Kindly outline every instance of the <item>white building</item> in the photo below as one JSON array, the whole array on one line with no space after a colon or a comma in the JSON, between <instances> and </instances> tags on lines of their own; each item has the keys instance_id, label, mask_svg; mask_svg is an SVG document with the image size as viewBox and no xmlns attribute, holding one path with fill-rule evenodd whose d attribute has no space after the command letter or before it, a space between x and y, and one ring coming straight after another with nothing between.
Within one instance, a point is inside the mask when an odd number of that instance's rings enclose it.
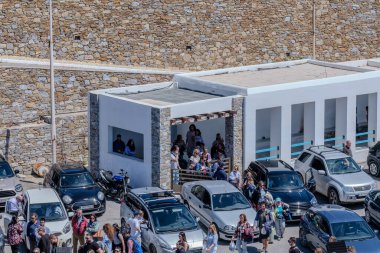
<instances>
[{"instance_id":1,"label":"white building","mask_svg":"<svg viewBox=\"0 0 380 253\"><path fill-rule=\"evenodd\" d=\"M185 136L190 124L194 124L201 130L205 145L210 149L216 133L221 133L225 140L226 152L234 164L239 164L245 169L252 160L258 159L279 158L288 161L297 156L302 149L312 145L328 145L340 148L345 140L351 140L354 157L359 161L365 161L369 146L377 141L380 128L379 94L380 90L380 70L380 59L351 62L337 64L308 60L302 60L249 66L174 75L173 83L163 83L102 90L91 92L89 112L90 122L90 156L92 169L105 168L117 171L125 167L134 180L134 186L156 185L170 187L170 147L178 134ZM113 152L112 144L117 134L121 134L123 140L133 139L136 144L135 158Z\"/></svg>"}]
</instances>

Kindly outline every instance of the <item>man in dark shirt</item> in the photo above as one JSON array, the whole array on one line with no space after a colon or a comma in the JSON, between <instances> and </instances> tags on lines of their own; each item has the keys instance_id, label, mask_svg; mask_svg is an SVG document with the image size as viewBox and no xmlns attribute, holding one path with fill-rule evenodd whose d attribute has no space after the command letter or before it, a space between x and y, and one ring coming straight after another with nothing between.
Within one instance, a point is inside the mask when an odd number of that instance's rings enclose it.
<instances>
[{"instance_id":1,"label":"man in dark shirt","mask_svg":"<svg viewBox=\"0 0 380 253\"><path fill-rule=\"evenodd\" d=\"M80 253L86 253L90 250L92 250L97 253L103 253L103 251L100 247L98 243L93 240L93 236L91 234L87 233L85 238L86 242L85 244L80 247L79 252Z\"/></svg>"},{"instance_id":2,"label":"man in dark shirt","mask_svg":"<svg viewBox=\"0 0 380 253\"><path fill-rule=\"evenodd\" d=\"M220 163L218 168L215 172L213 176L214 179L219 180L227 180L227 175L224 169L224 164L222 163Z\"/></svg>"},{"instance_id":3,"label":"man in dark shirt","mask_svg":"<svg viewBox=\"0 0 380 253\"><path fill-rule=\"evenodd\" d=\"M46 234L45 229L45 227L39 227L38 230L38 234L40 237L39 243L38 244L38 248L39 248L41 253L50 253L51 244L49 238L49 234Z\"/></svg>"},{"instance_id":4,"label":"man in dark shirt","mask_svg":"<svg viewBox=\"0 0 380 253\"><path fill-rule=\"evenodd\" d=\"M39 220L38 222L38 217L36 213L33 213L31 216L31 220L28 222L27 227L27 234L28 240L29 238L31 253L36 246L37 248L37 239L36 234L35 232L40 225Z\"/></svg>"},{"instance_id":5,"label":"man in dark shirt","mask_svg":"<svg viewBox=\"0 0 380 253\"><path fill-rule=\"evenodd\" d=\"M290 237L289 241L288 239L289 246L290 244L289 253L301 253L301 252L296 245L296 238L294 237Z\"/></svg>"},{"instance_id":6,"label":"man in dark shirt","mask_svg":"<svg viewBox=\"0 0 380 253\"><path fill-rule=\"evenodd\" d=\"M118 133L117 138L113 143L113 152L119 153L123 154L125 149L125 144L121 139L121 135L119 134Z\"/></svg>"}]
</instances>

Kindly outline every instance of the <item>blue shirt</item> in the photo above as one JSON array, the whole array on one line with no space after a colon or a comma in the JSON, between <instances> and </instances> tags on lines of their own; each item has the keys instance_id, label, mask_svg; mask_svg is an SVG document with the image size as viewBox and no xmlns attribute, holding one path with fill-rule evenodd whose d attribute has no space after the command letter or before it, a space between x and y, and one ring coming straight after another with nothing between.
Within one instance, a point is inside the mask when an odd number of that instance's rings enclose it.
<instances>
[{"instance_id":1,"label":"blue shirt","mask_svg":"<svg viewBox=\"0 0 380 253\"><path fill-rule=\"evenodd\" d=\"M211 253L215 253L217 252L217 248L218 236L215 234L209 233L206 238L206 248L209 248L213 243L214 245L214 246L210 252Z\"/></svg>"},{"instance_id":2,"label":"blue shirt","mask_svg":"<svg viewBox=\"0 0 380 253\"><path fill-rule=\"evenodd\" d=\"M40 222L38 221L35 223L34 223L31 221L29 221L27 225L27 236L28 236L30 240L32 240L37 243L37 239L35 231L36 231L39 226L40 228Z\"/></svg>"}]
</instances>

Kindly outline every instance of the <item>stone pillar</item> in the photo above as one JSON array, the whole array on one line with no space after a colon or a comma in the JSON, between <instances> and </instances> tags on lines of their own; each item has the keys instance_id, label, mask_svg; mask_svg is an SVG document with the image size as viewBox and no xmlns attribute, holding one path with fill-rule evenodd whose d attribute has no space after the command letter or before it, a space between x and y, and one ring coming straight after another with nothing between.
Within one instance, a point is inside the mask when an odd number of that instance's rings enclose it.
<instances>
[{"instance_id":1,"label":"stone pillar","mask_svg":"<svg viewBox=\"0 0 380 253\"><path fill-rule=\"evenodd\" d=\"M89 165L90 169L93 174L97 174L97 173L99 169L99 99L97 94L89 93L88 98L88 106L89 104L88 110L89 122L88 120L89 132L89 136L88 134L89 142L88 140L89 146Z\"/></svg>"},{"instance_id":2,"label":"stone pillar","mask_svg":"<svg viewBox=\"0 0 380 253\"><path fill-rule=\"evenodd\" d=\"M304 103L304 123L303 121L304 127L304 142L313 141L314 144L315 142L315 104L314 102Z\"/></svg>"},{"instance_id":3,"label":"stone pillar","mask_svg":"<svg viewBox=\"0 0 380 253\"><path fill-rule=\"evenodd\" d=\"M270 108L270 145L271 149L273 147L280 146L280 151L281 149L281 107ZM270 152L270 156L273 156L278 154L278 150L275 150ZM287 121L291 121L291 119L287 119Z\"/></svg>"},{"instance_id":4,"label":"stone pillar","mask_svg":"<svg viewBox=\"0 0 380 253\"><path fill-rule=\"evenodd\" d=\"M157 186L166 189L171 189L171 180L170 159L171 137L170 112L170 108L165 108L161 109L157 108L152 108L151 112L152 122L152 186Z\"/></svg>"},{"instance_id":5,"label":"stone pillar","mask_svg":"<svg viewBox=\"0 0 380 253\"><path fill-rule=\"evenodd\" d=\"M380 115L380 102L378 98L378 94L377 93L373 93L368 95L368 130L370 131L375 130L375 135L370 135L370 139L373 136L375 136L375 140L378 141L379 139L380 123L379 125Z\"/></svg>"},{"instance_id":6,"label":"stone pillar","mask_svg":"<svg viewBox=\"0 0 380 253\"><path fill-rule=\"evenodd\" d=\"M347 98L337 98L336 101L336 108L335 129L335 137L339 137L343 135L347 138L347 117L348 113L347 112ZM342 143L342 140L336 140L334 145L338 145ZM353 119L356 126L356 113ZM352 143L356 140L351 139Z\"/></svg>"},{"instance_id":7,"label":"stone pillar","mask_svg":"<svg viewBox=\"0 0 380 253\"><path fill-rule=\"evenodd\" d=\"M243 109L244 97L236 97L232 99L232 109L238 113L230 117L226 118L225 123L225 135L226 155L231 158L231 166L235 165L239 166L242 171L246 168L242 168L243 162Z\"/></svg>"},{"instance_id":8,"label":"stone pillar","mask_svg":"<svg viewBox=\"0 0 380 253\"><path fill-rule=\"evenodd\" d=\"M281 107L281 123L279 126L281 130L280 135L281 144L280 145L280 158L285 161L289 162L291 159L291 148L292 140L291 142L292 136L291 130L292 118L292 109L291 105L285 105Z\"/></svg>"},{"instance_id":9,"label":"stone pillar","mask_svg":"<svg viewBox=\"0 0 380 253\"><path fill-rule=\"evenodd\" d=\"M319 100L315 101L315 115L314 113L315 119L315 137L314 144L317 145L324 145L325 123L325 101L323 100Z\"/></svg>"}]
</instances>

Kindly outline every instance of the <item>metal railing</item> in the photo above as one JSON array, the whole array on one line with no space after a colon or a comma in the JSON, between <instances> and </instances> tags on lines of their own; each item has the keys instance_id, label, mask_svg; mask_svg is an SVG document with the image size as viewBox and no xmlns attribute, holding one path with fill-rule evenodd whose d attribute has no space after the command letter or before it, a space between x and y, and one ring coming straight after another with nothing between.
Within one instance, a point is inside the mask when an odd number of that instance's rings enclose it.
<instances>
[{"instance_id":1,"label":"metal railing","mask_svg":"<svg viewBox=\"0 0 380 253\"><path fill-rule=\"evenodd\" d=\"M257 161L264 160L278 159L280 156L280 146L273 146L275 147L263 148L265 149L256 150L256 155L259 154L269 153L274 151L278 153L274 155L272 155L261 157L256 158Z\"/></svg>"},{"instance_id":2,"label":"metal railing","mask_svg":"<svg viewBox=\"0 0 380 253\"><path fill-rule=\"evenodd\" d=\"M375 130L372 130L364 132L356 133L356 145L364 144L374 142L376 141L375 134ZM366 139L361 139L360 137L364 137Z\"/></svg>"}]
</instances>

